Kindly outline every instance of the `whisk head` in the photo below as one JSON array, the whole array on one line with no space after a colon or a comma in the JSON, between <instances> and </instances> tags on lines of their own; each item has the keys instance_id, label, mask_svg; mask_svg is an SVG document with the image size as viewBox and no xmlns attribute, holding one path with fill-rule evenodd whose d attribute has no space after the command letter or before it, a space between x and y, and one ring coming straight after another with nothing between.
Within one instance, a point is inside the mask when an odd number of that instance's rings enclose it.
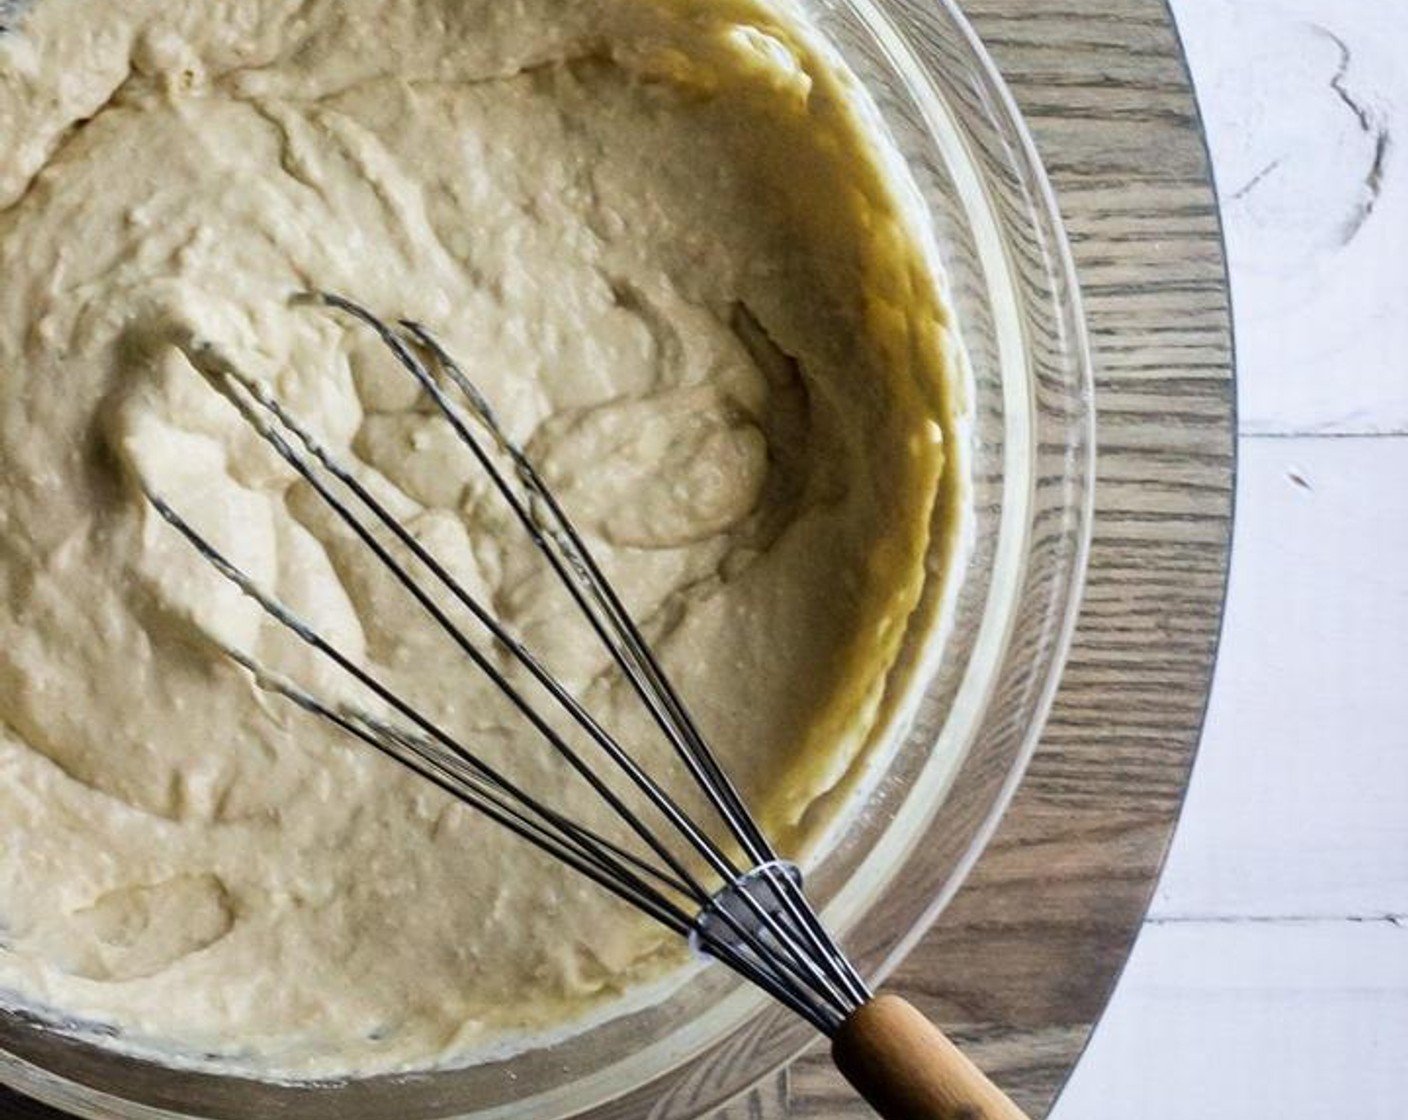
<instances>
[{"instance_id":1,"label":"whisk head","mask_svg":"<svg viewBox=\"0 0 1408 1120\"><path fill-rule=\"evenodd\" d=\"M382 706L381 711L319 694L231 645L223 649L264 687L399 763L589 878L758 986L829 1036L872 995L803 895L799 869L777 855L572 522L479 388L424 326L405 319L391 324L344 296L318 292L298 300L342 314L375 333L482 469L644 707L707 807L708 822L693 814L612 735L542 660L405 525L376 494L263 384L248 377L209 344L191 340L180 345L188 361L307 485L425 615L504 697L548 749L554 752L625 826L629 844L572 819L523 787L242 570L152 485L142 484L151 507L218 571L291 635L342 670ZM564 734L556 719L563 718L576 734Z\"/></svg>"}]
</instances>

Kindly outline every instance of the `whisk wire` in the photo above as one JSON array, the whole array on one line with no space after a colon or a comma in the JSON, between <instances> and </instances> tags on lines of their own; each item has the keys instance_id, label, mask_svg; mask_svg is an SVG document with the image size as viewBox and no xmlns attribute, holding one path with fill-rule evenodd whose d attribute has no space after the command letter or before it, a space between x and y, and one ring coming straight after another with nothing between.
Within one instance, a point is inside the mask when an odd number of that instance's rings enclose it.
<instances>
[{"instance_id":1,"label":"whisk wire","mask_svg":"<svg viewBox=\"0 0 1408 1120\"><path fill-rule=\"evenodd\" d=\"M686 887L586 828L548 808L451 738L447 732L420 716L408 703L349 661L303 618L259 588L159 496L147 495L159 514L185 536L212 565L258 603L274 619L304 641L326 655L394 707L416 720L470 774L460 770L460 779L469 782L479 796L487 789L513 798L565 834L590 841L593 846L609 848L685 894L692 893ZM336 709L261 665L249 655L223 644L224 652L254 675L261 684L366 740L365 727L407 745L418 743L412 732L399 729L366 713L346 708ZM458 769L452 762L417 745L417 749L434 765Z\"/></svg>"},{"instance_id":2,"label":"whisk wire","mask_svg":"<svg viewBox=\"0 0 1408 1120\"><path fill-rule=\"evenodd\" d=\"M405 328L432 355L469 404L471 413L513 463L517 477L535 502L524 503L486 452L426 366L391 327L359 303L326 291L318 296L324 304L347 313L374 329L404 368L410 372L473 454L571 595L698 783L718 781L728 812L716 804L731 832L753 859L760 861L777 857L742 807L740 798L709 752L629 617L595 563L572 524L519 446L509 438L483 394L426 328L411 320L402 321ZM735 877L741 870L733 865L729 872Z\"/></svg>"},{"instance_id":3,"label":"whisk wire","mask_svg":"<svg viewBox=\"0 0 1408 1120\"><path fill-rule=\"evenodd\" d=\"M402 325L431 353L514 464L521 481L540 502L560 532L559 547L566 546L569 562L588 592L603 608L617 641L605 640L615 655L620 650L635 664L636 672L629 671L618 653L618 664L629 676L640 698L647 703L674 746L691 767L694 777L716 793L720 815L755 865L777 860L777 853L748 812L737 789L715 757L630 616L581 539L575 527L522 449L507 435L481 391L433 335L417 322L403 319ZM333 306L351 310L366 322L368 314L342 297L323 296ZM437 398L443 412L445 404Z\"/></svg>"},{"instance_id":4,"label":"whisk wire","mask_svg":"<svg viewBox=\"0 0 1408 1120\"><path fill-rule=\"evenodd\" d=\"M341 296L324 293L321 298L327 305L345 311L374 329L426 392L480 462L578 604L597 629L598 634L691 771L696 781L711 793L711 802L756 866L774 869L778 856L752 818L679 697L571 521L522 449L507 435L486 397L433 335L415 320L401 320L401 326L429 353L467 401L471 411L513 463L517 477L538 504L521 502L465 425L424 364L394 331L366 308ZM836 998L845 999L834 985L839 983L853 1000L865 1001L870 995L849 965L835 966L843 958L816 918L802 925L802 935L821 955L820 966L791 932L780 928L777 917L749 895L743 902L792 958ZM797 900L794 884L773 883L792 921L811 909ZM584 603L579 587L605 615L604 622ZM724 881L736 881L740 870L730 864ZM550 544L561 550L564 564L559 564Z\"/></svg>"},{"instance_id":5,"label":"whisk wire","mask_svg":"<svg viewBox=\"0 0 1408 1120\"><path fill-rule=\"evenodd\" d=\"M422 388L478 462L571 596L753 868L745 873L560 682L404 525L263 386L251 381L206 345L186 350L191 363L330 508L439 627L663 865L654 864L542 804L477 756L236 567L163 499L144 486L154 508L223 575L289 632L323 655L411 724L404 728L346 704L330 704L236 650L226 651L264 686L393 759L578 871L730 967L827 1034L871 994L801 893L799 877L777 857L569 518L518 445L509 439L482 393L424 326L403 319L399 332L350 299L325 293L315 299L369 325ZM595 744L725 885L713 893L498 668L333 486L334 482L400 543ZM466 401L469 416L484 428L513 470L501 470L416 350L427 355Z\"/></svg>"},{"instance_id":6,"label":"whisk wire","mask_svg":"<svg viewBox=\"0 0 1408 1120\"><path fill-rule=\"evenodd\" d=\"M325 655L420 727L444 749L426 749L420 737L364 714L356 716L337 710L274 674L246 655L226 646L226 652L264 685L385 754L583 874L676 933L688 935L696 929L696 920L628 869L623 861L639 866L658 879L662 873L542 804L468 751L385 686L355 665L296 613L260 589L164 500L148 491L148 500L218 571L258 603L275 620ZM712 931L699 937L706 950L823 1031L832 1030L840 1021L829 1003L812 999L791 961L776 956L761 936L732 914L721 917L737 941L728 941Z\"/></svg>"},{"instance_id":7,"label":"whisk wire","mask_svg":"<svg viewBox=\"0 0 1408 1120\"><path fill-rule=\"evenodd\" d=\"M564 562L577 572L581 567L552 549L553 540L513 488L423 363L390 326L363 307L338 295L322 294L325 304L351 314L374 330L439 409L459 439L470 450L529 535L536 548L547 558L561 581L593 623L603 644L616 656L616 646L582 598L579 584L564 566ZM486 610L469 602L471 597L451 586L455 583L446 573L442 581L475 615L619 765L726 882L741 873L725 852L698 829L669 797L596 722ZM328 455L266 394L255 395L292 430L298 431L306 444L421 560L427 556L398 522L376 504L348 472L335 466ZM523 459L508 442L482 395L457 368L455 380L500 446L506 448L517 464ZM431 340L437 355L445 353L421 327L417 336Z\"/></svg>"},{"instance_id":8,"label":"whisk wire","mask_svg":"<svg viewBox=\"0 0 1408 1120\"><path fill-rule=\"evenodd\" d=\"M226 394L245 417L287 463L295 469L438 625L607 804L625 819L687 885L697 904L707 901L711 894L627 808L617 795L470 640L358 517L336 496L304 457L253 412L237 392ZM702 846L702 838L680 809L538 662L407 530L340 464L272 398L236 374L220 370L224 377L234 381L295 435L316 459L384 524L478 620L515 656L631 778L668 818Z\"/></svg>"},{"instance_id":9,"label":"whisk wire","mask_svg":"<svg viewBox=\"0 0 1408 1120\"><path fill-rule=\"evenodd\" d=\"M778 857L753 820L627 612L591 556L572 523L521 448L505 432L483 394L430 332L412 320L401 320L402 327L435 358L441 369L467 400L473 414L515 466L515 474L537 504L522 502L423 363L389 325L356 302L325 292L320 301L349 314L372 328L427 394L480 463L594 628L699 784L711 793L711 803L756 865L770 866ZM781 927L776 916L750 897L744 902L795 962L838 998L845 999L834 987L838 982L853 1000L865 1001L870 995L849 966L836 968L837 957L844 961L834 943L819 945L822 966L800 946L794 933ZM723 852L706 840L703 850L727 883L742 874ZM778 893L793 919L810 908L797 902L792 886L779 884ZM819 934L830 941L815 917L801 932L815 946ZM626 754L623 766L638 771Z\"/></svg>"},{"instance_id":10,"label":"whisk wire","mask_svg":"<svg viewBox=\"0 0 1408 1120\"><path fill-rule=\"evenodd\" d=\"M872 995L811 910L775 881L777 854L744 805L738 791L703 738L697 726L634 623L579 536L573 524L522 449L505 433L486 397L433 335L416 321L402 319L401 324L430 354L470 403L472 410L514 462L519 478L542 503L571 547L572 569L584 577L590 593L606 606L610 622L646 682L643 689L634 673L630 675L643 699L660 698L679 738L700 767L693 775L719 797L721 814L756 865L763 867L777 889L777 896L814 950L821 954L836 981L844 985L854 999L865 1003ZM324 295L330 305L348 310L365 322L375 322L375 316L342 297Z\"/></svg>"}]
</instances>

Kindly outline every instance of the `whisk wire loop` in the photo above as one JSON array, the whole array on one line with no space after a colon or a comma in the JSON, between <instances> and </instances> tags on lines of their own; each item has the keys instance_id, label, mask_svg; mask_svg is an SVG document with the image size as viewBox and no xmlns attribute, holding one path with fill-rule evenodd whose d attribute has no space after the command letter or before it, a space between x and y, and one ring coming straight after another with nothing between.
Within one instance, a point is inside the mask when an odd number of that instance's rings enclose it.
<instances>
[{"instance_id":1,"label":"whisk wire loop","mask_svg":"<svg viewBox=\"0 0 1408 1120\"><path fill-rule=\"evenodd\" d=\"M239 412L295 471L305 479L427 613L618 815L623 818L683 882L696 907L706 906L713 897L576 752L540 716L491 664L331 489L302 455L251 406L246 394L299 440L311 455L402 541L535 677L662 812L711 863L726 884L739 874L678 806L541 665L539 661L496 621L334 457L270 395L206 352L195 357ZM830 977L760 903L745 897L753 917L788 957L783 963L789 972L802 971L837 995ZM740 936L745 946L758 935Z\"/></svg>"},{"instance_id":2,"label":"whisk wire loop","mask_svg":"<svg viewBox=\"0 0 1408 1120\"><path fill-rule=\"evenodd\" d=\"M429 616L493 683L532 725L614 811L622 816L687 885L698 904L708 900L709 893L637 818L603 780L487 658L368 528L330 488L308 461L297 453L278 431L264 423L237 391L229 391L226 396L276 451L307 482ZM291 431L317 460L384 524L544 687L560 703L669 818L694 838L698 835L678 807L535 659L409 532L274 399L227 370L224 375L253 396L278 422Z\"/></svg>"},{"instance_id":3,"label":"whisk wire loop","mask_svg":"<svg viewBox=\"0 0 1408 1120\"><path fill-rule=\"evenodd\" d=\"M587 590L603 607L623 651L637 668L630 678L641 698L655 710L662 709L658 717L676 749L692 764L692 775L715 791L721 816L757 866L777 860L777 854L748 811L734 784L721 766L631 618L581 539L575 527L522 449L506 435L482 393L441 345L421 324L403 319L403 325L434 356L514 463L520 478L541 503L561 534L560 544L568 545L569 555Z\"/></svg>"},{"instance_id":4,"label":"whisk wire loop","mask_svg":"<svg viewBox=\"0 0 1408 1120\"><path fill-rule=\"evenodd\" d=\"M350 315L373 330L425 393L487 475L621 671L748 863L745 869L702 828L503 622L465 587L406 526L263 385L252 381L206 344L185 347L189 361L273 450L301 477L439 628L631 832L658 864L550 808L456 740L449 732L342 650L286 604L263 590L153 489L142 486L153 508L220 573L284 629L328 659L407 723L403 725L347 703L328 702L234 648L225 651L262 686L403 765L585 876L732 969L829 1035L872 995L803 895L797 869L778 858L577 530L520 447L507 434L484 395L428 330L408 319L393 327L346 297L321 292L309 299ZM377 533L378 524L533 680L723 884L713 891L506 675ZM502 468L474 432L483 429L510 467ZM457 390L463 406L450 399L437 374Z\"/></svg>"},{"instance_id":5,"label":"whisk wire loop","mask_svg":"<svg viewBox=\"0 0 1408 1120\"><path fill-rule=\"evenodd\" d=\"M423 389L481 465L586 617L695 779L710 794L710 802L757 867L775 863L778 857L748 811L651 651L571 521L522 449L506 433L484 395L433 335L417 322L402 319L401 326L430 354L469 404L470 412L512 462L515 474L531 498L525 503L484 449L425 364L395 330L360 304L329 292L319 297L328 306L344 311L373 329ZM839 952L822 952L822 964L833 967L835 978L799 945L794 934L779 927L777 915L747 896L754 918L772 933L796 963L837 996L836 981L862 1002L869 995L853 968L834 969ZM728 883L743 875L721 849L705 840L706 856ZM823 928L814 919L806 933L813 941ZM789 898L791 914L810 909ZM697 842L697 832L688 824L683 826Z\"/></svg>"},{"instance_id":6,"label":"whisk wire loop","mask_svg":"<svg viewBox=\"0 0 1408 1120\"><path fill-rule=\"evenodd\" d=\"M467 750L382 683L347 658L302 617L262 590L159 496L148 491L147 497L160 516L180 532L215 568L285 628L329 658L383 700L420 727L422 734L400 729L364 713L334 708L268 670L248 655L225 646L231 658L256 676L259 683L380 751L588 877L675 932L688 936L697 920L623 865L623 860L660 879L664 875L603 838L548 808ZM730 913L724 919L732 938L724 939L713 929L699 940L702 947L823 1031L833 1029L840 1022L824 1003L808 1000L805 984L788 957L772 951L759 933Z\"/></svg>"}]
</instances>

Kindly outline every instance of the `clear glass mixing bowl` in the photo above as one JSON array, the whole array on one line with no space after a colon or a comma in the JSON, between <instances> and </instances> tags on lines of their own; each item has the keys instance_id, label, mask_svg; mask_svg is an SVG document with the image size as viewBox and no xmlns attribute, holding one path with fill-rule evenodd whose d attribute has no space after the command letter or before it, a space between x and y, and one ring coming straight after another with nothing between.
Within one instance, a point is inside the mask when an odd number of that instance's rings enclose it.
<instances>
[{"instance_id":1,"label":"clear glass mixing bowl","mask_svg":"<svg viewBox=\"0 0 1408 1120\"><path fill-rule=\"evenodd\" d=\"M866 87L928 206L972 376L972 546L942 658L918 635L906 654L919 679L891 714L903 723L899 748L870 779L863 809L847 818L837 841L808 876L809 890L864 975L881 980L926 928L975 862L1022 774L1053 696L1076 613L1088 541L1093 475L1093 408L1090 364L1071 259L1047 180L1010 96L968 24L950 0L805 0L804 5ZM297 1089L159 1066L51 1031L16 1014L0 1014L0 1081L84 1117L359 1120L502 1117L683 1120L709 1112L792 1059L814 1036L800 1021L716 968L706 970L668 999L546 1049L463 1070Z\"/></svg>"}]
</instances>

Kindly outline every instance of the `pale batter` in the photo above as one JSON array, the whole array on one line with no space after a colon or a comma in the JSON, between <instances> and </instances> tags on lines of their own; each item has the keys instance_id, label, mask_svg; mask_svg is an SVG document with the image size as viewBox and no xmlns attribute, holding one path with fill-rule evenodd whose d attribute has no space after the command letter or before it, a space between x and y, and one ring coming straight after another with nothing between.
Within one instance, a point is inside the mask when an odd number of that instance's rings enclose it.
<instances>
[{"instance_id":1,"label":"pale batter","mask_svg":"<svg viewBox=\"0 0 1408 1120\"><path fill-rule=\"evenodd\" d=\"M211 639L237 644L329 694L347 687L332 669L289 643L205 566L142 501L138 479L160 490L257 576L465 737L575 816L607 826L602 812L191 370L177 342L199 337L278 390L396 509L657 770L670 772L632 699L526 549L443 423L368 336L286 299L309 286L346 292L380 312L426 320L483 385L576 517L732 773L784 848L802 850L823 822L805 812L875 741L877 704L924 579L923 559L958 404L948 395L945 315L917 226L838 71L787 9L748 0L242 0L232 3L43 1L0 45L0 981L11 1000L119 1028L122 1044L218 1054L268 1074L315 1076L413 1068L462 1059L510 1034L569 1022L679 959L675 942L591 886L370 752L257 688Z\"/></svg>"}]
</instances>

